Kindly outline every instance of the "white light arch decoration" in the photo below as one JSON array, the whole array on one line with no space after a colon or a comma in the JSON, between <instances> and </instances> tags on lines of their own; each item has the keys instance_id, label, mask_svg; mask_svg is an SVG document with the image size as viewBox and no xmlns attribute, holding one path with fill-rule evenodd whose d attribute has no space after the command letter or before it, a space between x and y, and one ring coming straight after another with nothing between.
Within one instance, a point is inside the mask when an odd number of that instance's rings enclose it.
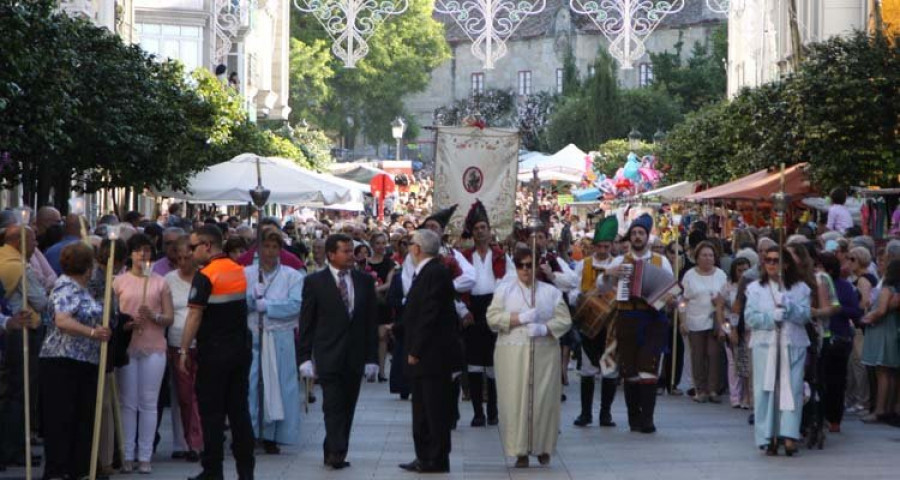
<instances>
[{"instance_id":1,"label":"white light arch decoration","mask_svg":"<svg viewBox=\"0 0 900 480\"><path fill-rule=\"evenodd\" d=\"M641 58L646 52L644 41L667 15L682 11L686 0L570 0L571 9L576 13L586 15L590 18L610 43L609 52L619 63L622 69L633 69L633 63Z\"/></svg>"},{"instance_id":2,"label":"white light arch decoration","mask_svg":"<svg viewBox=\"0 0 900 480\"><path fill-rule=\"evenodd\" d=\"M725 14L729 13L730 7L730 0L706 0L707 7L712 11L716 13L720 13Z\"/></svg>"},{"instance_id":3,"label":"white light arch decoration","mask_svg":"<svg viewBox=\"0 0 900 480\"><path fill-rule=\"evenodd\" d=\"M343 61L346 68L355 68L356 63L366 56L369 50L367 40L388 16L402 14L408 7L408 0L293 0L296 8L300 11L313 14L333 40L332 52Z\"/></svg>"},{"instance_id":4,"label":"white light arch decoration","mask_svg":"<svg viewBox=\"0 0 900 480\"><path fill-rule=\"evenodd\" d=\"M473 56L483 61L483 68L489 70L494 68L494 62L507 53L506 41L516 30L527 17L542 12L546 5L546 0L435 0L435 11L451 16L458 25L472 42L471 49Z\"/></svg>"}]
</instances>

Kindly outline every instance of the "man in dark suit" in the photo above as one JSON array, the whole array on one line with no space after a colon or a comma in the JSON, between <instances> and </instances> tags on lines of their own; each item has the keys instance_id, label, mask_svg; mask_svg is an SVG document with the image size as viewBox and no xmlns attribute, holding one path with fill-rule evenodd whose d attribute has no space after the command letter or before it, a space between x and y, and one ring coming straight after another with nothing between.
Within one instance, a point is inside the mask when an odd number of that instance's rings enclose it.
<instances>
[{"instance_id":1,"label":"man in dark suit","mask_svg":"<svg viewBox=\"0 0 900 480\"><path fill-rule=\"evenodd\" d=\"M353 240L342 233L327 237L325 248L329 266L325 269L307 276L304 283L300 321L298 355L301 375L307 378L317 378L323 392L323 409L326 431L324 446L324 463L336 470L350 466L346 459L353 418L363 375L372 380L378 375L377 354L378 348L375 287L373 278L354 269Z\"/></svg>"},{"instance_id":2,"label":"man in dark suit","mask_svg":"<svg viewBox=\"0 0 900 480\"><path fill-rule=\"evenodd\" d=\"M404 469L423 473L449 472L449 455L451 450L452 396L452 372L454 367L462 364L462 354L458 338L457 319L454 303L454 292L452 274L437 258L441 244L440 237L431 230L424 229L414 232L408 254L414 256L415 274L407 297L402 320L404 327L404 344L408 357L407 373L411 381L413 433L416 453L416 460L399 466Z\"/></svg>"}]
</instances>

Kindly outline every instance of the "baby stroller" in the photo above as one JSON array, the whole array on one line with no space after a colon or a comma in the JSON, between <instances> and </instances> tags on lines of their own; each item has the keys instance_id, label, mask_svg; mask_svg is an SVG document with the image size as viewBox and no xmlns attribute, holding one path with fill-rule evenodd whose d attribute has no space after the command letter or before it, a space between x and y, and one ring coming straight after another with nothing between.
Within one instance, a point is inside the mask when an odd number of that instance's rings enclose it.
<instances>
[{"instance_id":1,"label":"baby stroller","mask_svg":"<svg viewBox=\"0 0 900 480\"><path fill-rule=\"evenodd\" d=\"M807 325L807 330L810 340L810 345L807 349L804 378L805 385L804 392L804 403L801 424L801 433L804 437L808 449L818 448L819 450L823 449L827 430L822 404L823 390L823 364L821 356L823 332L817 322L812 322Z\"/></svg>"}]
</instances>

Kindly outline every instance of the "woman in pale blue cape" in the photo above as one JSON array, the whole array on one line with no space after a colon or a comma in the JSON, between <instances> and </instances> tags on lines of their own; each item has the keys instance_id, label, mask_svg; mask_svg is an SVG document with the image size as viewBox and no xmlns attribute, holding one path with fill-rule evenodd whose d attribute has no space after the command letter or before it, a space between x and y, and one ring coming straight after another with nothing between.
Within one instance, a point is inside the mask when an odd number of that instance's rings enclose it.
<instances>
[{"instance_id":1,"label":"woman in pale blue cape","mask_svg":"<svg viewBox=\"0 0 900 480\"><path fill-rule=\"evenodd\" d=\"M810 344L805 325L810 319L810 289L800 278L796 264L792 257L787 253L779 260L779 247L771 247L762 256L764 267L759 279L748 286L745 318L751 329L750 347L752 351L753 369L753 385L755 417L755 442L761 449L767 447L767 455L777 455L777 442L771 442L773 435L784 442L785 453L792 455L797 449L796 442L800 437L800 426L802 417L804 386L804 368L807 348ZM778 336L776 325L780 327L780 352L776 347ZM774 396L777 381L779 394L776 402ZM779 261L783 262L784 274L780 272Z\"/></svg>"}]
</instances>

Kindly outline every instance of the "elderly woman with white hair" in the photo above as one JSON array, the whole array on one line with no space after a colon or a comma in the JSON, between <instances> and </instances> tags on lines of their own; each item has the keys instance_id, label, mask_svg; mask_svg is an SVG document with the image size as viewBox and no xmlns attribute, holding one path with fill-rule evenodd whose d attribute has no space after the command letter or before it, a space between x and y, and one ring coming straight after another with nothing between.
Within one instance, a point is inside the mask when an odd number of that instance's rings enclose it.
<instances>
[{"instance_id":1,"label":"elderly woman with white hair","mask_svg":"<svg viewBox=\"0 0 900 480\"><path fill-rule=\"evenodd\" d=\"M861 325L857 325L854 331L853 344L848 367L848 378L846 400L849 413L856 413L868 410L870 399L869 382L867 370L861 363L861 358L864 341L864 332ZM869 250L862 246L857 246L850 249L846 257L846 260L851 276L856 279L852 282L859 295L859 305L862 311L867 311L872 304L874 297L874 289L878 282L877 278L870 270L872 258Z\"/></svg>"}]
</instances>

